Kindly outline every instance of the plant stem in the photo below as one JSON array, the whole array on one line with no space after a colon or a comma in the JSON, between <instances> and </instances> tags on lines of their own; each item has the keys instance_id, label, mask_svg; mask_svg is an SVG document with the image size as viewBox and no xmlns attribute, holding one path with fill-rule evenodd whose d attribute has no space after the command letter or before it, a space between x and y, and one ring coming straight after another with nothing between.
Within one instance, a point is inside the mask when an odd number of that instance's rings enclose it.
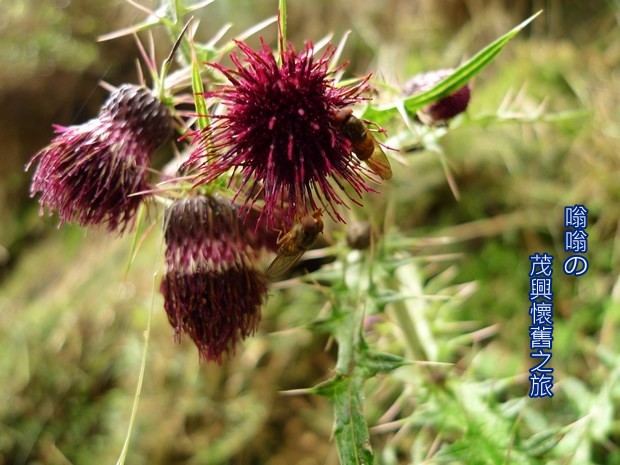
<instances>
[{"instance_id":1,"label":"plant stem","mask_svg":"<svg viewBox=\"0 0 620 465\"><path fill-rule=\"evenodd\" d=\"M278 41L278 58L280 65L282 62L282 58L284 51L286 47L287 33L287 13L286 0L279 0L278 21L279 36Z\"/></svg>"},{"instance_id":2,"label":"plant stem","mask_svg":"<svg viewBox=\"0 0 620 465\"><path fill-rule=\"evenodd\" d=\"M341 464L371 465L375 462L370 442L369 432L363 412L363 388L366 377L365 369L360 365L367 351L362 332L364 299L363 292L370 280L368 256L364 255L362 259L352 265L350 276L357 276L350 280L351 286L340 294L345 299L334 311L338 321L334 328L334 336L338 344L338 357L335 369L336 374L328 394L332 402L334 411L334 434L338 447Z\"/></svg>"}]
</instances>

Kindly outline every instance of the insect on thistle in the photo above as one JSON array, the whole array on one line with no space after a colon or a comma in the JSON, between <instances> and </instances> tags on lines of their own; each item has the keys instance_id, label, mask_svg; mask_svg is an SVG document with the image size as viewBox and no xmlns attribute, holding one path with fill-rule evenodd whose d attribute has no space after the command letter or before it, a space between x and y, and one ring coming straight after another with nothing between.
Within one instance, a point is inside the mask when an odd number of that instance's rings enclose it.
<instances>
[{"instance_id":1,"label":"insect on thistle","mask_svg":"<svg viewBox=\"0 0 620 465\"><path fill-rule=\"evenodd\" d=\"M385 153L376 139L363 121L353 115L351 108L338 111L333 118L340 133L350 141L353 151L359 159L365 163L373 172L385 180L392 178L392 171L389 162Z\"/></svg>"},{"instance_id":2,"label":"insect on thistle","mask_svg":"<svg viewBox=\"0 0 620 465\"><path fill-rule=\"evenodd\" d=\"M277 241L279 248L275 258L267 269L267 275L271 277L279 277L294 266L299 261L302 256L315 242L319 234L323 232L322 210L313 211L312 215L306 215L299 219L288 232Z\"/></svg>"}]
</instances>

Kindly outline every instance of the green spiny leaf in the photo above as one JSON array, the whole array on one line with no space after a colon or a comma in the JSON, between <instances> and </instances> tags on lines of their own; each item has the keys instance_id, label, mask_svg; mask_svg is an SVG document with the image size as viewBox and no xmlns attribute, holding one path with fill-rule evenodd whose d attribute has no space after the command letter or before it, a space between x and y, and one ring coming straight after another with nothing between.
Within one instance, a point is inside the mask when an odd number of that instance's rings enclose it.
<instances>
[{"instance_id":1,"label":"green spiny leaf","mask_svg":"<svg viewBox=\"0 0 620 465\"><path fill-rule=\"evenodd\" d=\"M342 325L345 319L343 314L339 313L332 312L328 318L317 320L313 322L308 325L309 329L321 333L333 333Z\"/></svg>"},{"instance_id":2,"label":"green spiny leaf","mask_svg":"<svg viewBox=\"0 0 620 465\"><path fill-rule=\"evenodd\" d=\"M359 376L343 378L336 386L331 397L334 407L334 436L337 442L340 460L341 464L370 465L374 463L374 457L371 446L368 428L363 413L363 398L362 393L363 379Z\"/></svg>"},{"instance_id":3,"label":"green spiny leaf","mask_svg":"<svg viewBox=\"0 0 620 465\"><path fill-rule=\"evenodd\" d=\"M523 447L531 456L536 457L544 455L553 449L561 439L563 433L561 428L555 428L543 431L534 435L524 442Z\"/></svg>"},{"instance_id":4,"label":"green spiny leaf","mask_svg":"<svg viewBox=\"0 0 620 465\"><path fill-rule=\"evenodd\" d=\"M360 360L359 365L364 371L365 377L371 377L381 373L388 373L396 369L412 363L400 356L368 350L364 355L364 357Z\"/></svg>"}]
</instances>

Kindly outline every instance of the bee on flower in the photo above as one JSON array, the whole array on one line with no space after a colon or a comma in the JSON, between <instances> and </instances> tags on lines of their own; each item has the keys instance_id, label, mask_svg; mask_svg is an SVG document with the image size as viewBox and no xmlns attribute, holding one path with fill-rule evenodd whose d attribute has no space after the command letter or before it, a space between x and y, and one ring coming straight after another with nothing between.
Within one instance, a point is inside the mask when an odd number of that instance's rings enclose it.
<instances>
[{"instance_id":1,"label":"bee on flower","mask_svg":"<svg viewBox=\"0 0 620 465\"><path fill-rule=\"evenodd\" d=\"M231 54L233 69L214 63L209 64L225 76L229 83L204 94L207 98L220 102L224 110L211 115L211 125L195 134L193 151L187 166L196 169L195 185L210 183L232 168L242 178L239 192L246 196L243 205L246 212L259 200L264 204L259 222L269 226L290 229L297 218L322 210L333 219L345 222L336 208L347 203L343 198L359 203L363 193L374 190L367 184L367 170L352 153L351 142L341 130L342 122L335 118L340 112L365 99L362 95L367 88L368 76L352 85L337 86L330 64L335 52L330 46L319 56L310 42L299 52L291 45L283 46L279 57L264 42L256 52L243 42L235 41L241 56L236 53ZM278 224L273 215L280 208L285 208L283 224Z\"/></svg>"}]
</instances>

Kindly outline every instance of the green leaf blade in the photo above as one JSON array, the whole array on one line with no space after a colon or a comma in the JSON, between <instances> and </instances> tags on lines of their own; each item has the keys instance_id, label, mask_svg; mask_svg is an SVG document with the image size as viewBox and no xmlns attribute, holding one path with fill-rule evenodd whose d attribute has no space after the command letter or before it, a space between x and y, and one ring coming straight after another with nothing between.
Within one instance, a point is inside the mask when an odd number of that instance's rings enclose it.
<instances>
[{"instance_id":1,"label":"green leaf blade","mask_svg":"<svg viewBox=\"0 0 620 465\"><path fill-rule=\"evenodd\" d=\"M209 121L207 104L204 95L204 88L200 71L199 63L195 53L192 51L192 89L194 96L194 101L196 109L198 127L201 129L205 129L209 125L210 121Z\"/></svg>"},{"instance_id":2,"label":"green leaf blade","mask_svg":"<svg viewBox=\"0 0 620 465\"><path fill-rule=\"evenodd\" d=\"M399 107L404 107L409 113L414 113L427 105L455 92L466 84L492 61L496 57L509 41L541 14L541 10L525 20L481 50L469 60L456 69L452 74L441 81L433 88L421 93L401 99L384 106L374 107L369 106L364 113L363 117L374 121L373 116L383 113L396 113Z\"/></svg>"},{"instance_id":3,"label":"green leaf blade","mask_svg":"<svg viewBox=\"0 0 620 465\"><path fill-rule=\"evenodd\" d=\"M375 462L371 446L368 428L363 413L363 402L362 389L363 381L361 377L345 377L334 387L331 398L334 408L334 436L338 445L340 463L350 465L371 465Z\"/></svg>"}]
</instances>

